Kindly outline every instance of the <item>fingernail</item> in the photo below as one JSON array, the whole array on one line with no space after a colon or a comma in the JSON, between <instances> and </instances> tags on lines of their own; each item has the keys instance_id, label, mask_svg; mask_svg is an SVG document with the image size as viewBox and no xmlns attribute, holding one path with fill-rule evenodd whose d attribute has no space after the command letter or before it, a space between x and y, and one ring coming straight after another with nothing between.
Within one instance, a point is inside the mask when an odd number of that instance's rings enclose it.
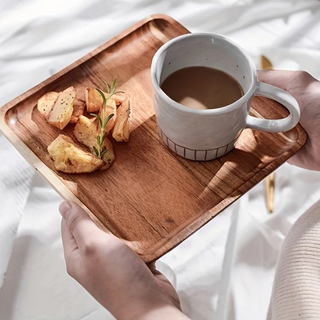
<instances>
[{"instance_id":1,"label":"fingernail","mask_svg":"<svg viewBox=\"0 0 320 320\"><path fill-rule=\"evenodd\" d=\"M59 209L60 213L65 220L66 216L70 211L72 207L72 205L69 201L65 201L60 204Z\"/></svg>"}]
</instances>

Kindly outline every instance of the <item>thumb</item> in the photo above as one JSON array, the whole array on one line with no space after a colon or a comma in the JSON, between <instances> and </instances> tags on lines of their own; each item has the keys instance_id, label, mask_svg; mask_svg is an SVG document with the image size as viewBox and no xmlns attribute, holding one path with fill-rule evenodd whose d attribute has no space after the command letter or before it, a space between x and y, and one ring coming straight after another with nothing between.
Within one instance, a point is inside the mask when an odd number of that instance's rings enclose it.
<instances>
[{"instance_id":1,"label":"thumb","mask_svg":"<svg viewBox=\"0 0 320 320\"><path fill-rule=\"evenodd\" d=\"M296 78L294 75L294 71L271 70L270 70L259 70L258 73L258 80L261 82L267 83L274 86L278 87L284 90L287 90L288 83L294 78Z\"/></svg>"},{"instance_id":2,"label":"thumb","mask_svg":"<svg viewBox=\"0 0 320 320\"><path fill-rule=\"evenodd\" d=\"M99 228L96 225L90 218L84 210L78 205L75 203L66 201L60 204L59 210L62 216L65 221L67 227L74 238L77 244L80 249L85 247L88 240L92 238L93 235L99 235L99 233L105 235L105 233Z\"/></svg>"}]
</instances>

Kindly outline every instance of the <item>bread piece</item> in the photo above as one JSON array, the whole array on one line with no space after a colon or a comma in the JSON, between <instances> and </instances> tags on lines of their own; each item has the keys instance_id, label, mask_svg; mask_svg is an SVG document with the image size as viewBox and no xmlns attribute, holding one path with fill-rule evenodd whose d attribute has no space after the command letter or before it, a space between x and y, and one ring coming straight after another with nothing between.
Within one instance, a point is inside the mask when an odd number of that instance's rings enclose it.
<instances>
[{"instance_id":1,"label":"bread piece","mask_svg":"<svg viewBox=\"0 0 320 320\"><path fill-rule=\"evenodd\" d=\"M112 130L114 127L116 119L117 109L115 100L111 99L108 99L106 110L105 112L106 112L105 116L103 117L102 113L104 112L102 107L100 113L100 117L106 119L112 114L113 114L113 117L110 119L109 120L105 129L106 134L109 134Z\"/></svg>"},{"instance_id":2,"label":"bread piece","mask_svg":"<svg viewBox=\"0 0 320 320\"><path fill-rule=\"evenodd\" d=\"M118 94L114 94L112 97L112 99L114 99L116 103L117 108L118 107L125 101L127 96L126 97L126 93L116 93Z\"/></svg>"},{"instance_id":3,"label":"bread piece","mask_svg":"<svg viewBox=\"0 0 320 320\"><path fill-rule=\"evenodd\" d=\"M98 127L97 120L94 121L84 116L80 116L78 121L73 131L77 141L83 144L88 147L93 154L95 154L93 146L98 149L97 137L98 133ZM106 137L105 138L102 146L102 150L109 150L103 155L102 160L104 161L104 165L101 168L101 170L105 170L111 167L115 160L115 155L111 141Z\"/></svg>"},{"instance_id":4,"label":"bread piece","mask_svg":"<svg viewBox=\"0 0 320 320\"><path fill-rule=\"evenodd\" d=\"M60 93L56 101L50 114L48 119L48 123L62 130L69 122L71 118L73 111L73 105L76 95L76 90L72 87L67 88L67 89Z\"/></svg>"},{"instance_id":5,"label":"bread piece","mask_svg":"<svg viewBox=\"0 0 320 320\"><path fill-rule=\"evenodd\" d=\"M48 92L44 95L38 100L37 108L42 115L46 120L48 119L54 105L60 93L51 91L49 92Z\"/></svg>"},{"instance_id":6,"label":"bread piece","mask_svg":"<svg viewBox=\"0 0 320 320\"><path fill-rule=\"evenodd\" d=\"M131 114L130 101L128 96L126 99L120 106L117 110L117 114L113 131L112 135L115 140L119 142L128 142L130 137L130 112Z\"/></svg>"},{"instance_id":7,"label":"bread piece","mask_svg":"<svg viewBox=\"0 0 320 320\"><path fill-rule=\"evenodd\" d=\"M104 162L103 166L99 169L102 170L106 170L110 168L115 161L115 155L112 143L111 142L107 137L105 137L103 145L103 149L108 150L103 156L102 159Z\"/></svg>"},{"instance_id":8,"label":"bread piece","mask_svg":"<svg viewBox=\"0 0 320 320\"><path fill-rule=\"evenodd\" d=\"M59 135L47 148L50 156L53 160L55 169L66 173L89 173L94 171L100 168L104 165L103 161L89 152L85 151L82 147L76 144L70 137L63 135Z\"/></svg>"},{"instance_id":9,"label":"bread piece","mask_svg":"<svg viewBox=\"0 0 320 320\"><path fill-rule=\"evenodd\" d=\"M85 98L87 110L88 113L97 113L101 111L103 107L103 99L101 95L96 89L92 88L86 88L85 93ZM116 106L120 104L120 103L123 99L123 97L119 95L114 95L110 98L108 100L108 104L106 104L112 106L115 102ZM108 93L101 91L104 93L106 99L108 97ZM116 101L114 97L116 97L118 102L118 104Z\"/></svg>"},{"instance_id":10,"label":"bread piece","mask_svg":"<svg viewBox=\"0 0 320 320\"><path fill-rule=\"evenodd\" d=\"M79 116L84 114L85 107L85 103L81 104L77 104L73 106L73 112L71 117L69 123L77 123L79 119Z\"/></svg>"},{"instance_id":11,"label":"bread piece","mask_svg":"<svg viewBox=\"0 0 320 320\"><path fill-rule=\"evenodd\" d=\"M85 92L86 88L85 87L81 87L77 89L76 90L76 96L73 105L73 112L70 120L69 123L77 123L79 118L79 116L84 114L85 106Z\"/></svg>"},{"instance_id":12,"label":"bread piece","mask_svg":"<svg viewBox=\"0 0 320 320\"><path fill-rule=\"evenodd\" d=\"M92 88L86 88L85 92L86 104L87 112L90 113L94 112L98 112L102 109L103 105L103 99L99 92L96 89ZM104 92L104 93L107 98L108 94Z\"/></svg>"}]
</instances>

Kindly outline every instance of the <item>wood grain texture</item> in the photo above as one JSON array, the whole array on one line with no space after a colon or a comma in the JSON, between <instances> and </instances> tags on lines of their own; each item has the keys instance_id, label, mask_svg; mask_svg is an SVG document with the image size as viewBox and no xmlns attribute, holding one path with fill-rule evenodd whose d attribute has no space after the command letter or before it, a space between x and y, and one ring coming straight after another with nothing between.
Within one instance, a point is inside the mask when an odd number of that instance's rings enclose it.
<instances>
[{"instance_id":1,"label":"wood grain texture","mask_svg":"<svg viewBox=\"0 0 320 320\"><path fill-rule=\"evenodd\" d=\"M157 259L180 243L259 182L283 163L303 146L306 140L306 134L300 125L289 132L276 134L259 132L247 129L243 131L233 151L222 158L209 162L195 162L186 160L171 153L164 145L158 133L153 107L150 68L153 55L162 44L172 38L189 31L170 17L162 15L154 15L142 21L55 75L15 99L0 109L0 128L17 149L64 198L79 203L99 226L123 239L147 262ZM103 79L109 82L118 78L118 89L127 91L132 97L132 132L129 144L115 143L116 161L112 168L105 172L73 175L56 172L46 148L62 131L47 124L35 107L38 99L45 93L51 90L61 90L71 85L78 86L101 87ZM281 118L287 116L287 111L277 103L264 98L257 97L253 100L251 112L254 116L269 118ZM72 136L72 125L68 125L66 133Z\"/></svg>"}]
</instances>

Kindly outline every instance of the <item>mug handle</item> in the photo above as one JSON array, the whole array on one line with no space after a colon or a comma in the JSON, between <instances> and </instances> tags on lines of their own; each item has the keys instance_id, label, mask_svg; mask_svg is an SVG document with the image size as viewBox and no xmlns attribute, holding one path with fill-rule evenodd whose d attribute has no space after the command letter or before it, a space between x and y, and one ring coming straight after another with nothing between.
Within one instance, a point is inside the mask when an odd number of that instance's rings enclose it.
<instances>
[{"instance_id":1,"label":"mug handle","mask_svg":"<svg viewBox=\"0 0 320 320\"><path fill-rule=\"evenodd\" d=\"M255 96L263 96L269 98L278 102L284 106L291 114L285 118L281 119L273 119L273 120L257 118L248 115L246 121L246 127L262 131L271 132L284 132L290 130L296 126L300 118L300 109L297 101L292 95L285 91L279 88L262 82L258 82L256 91Z\"/></svg>"}]
</instances>

